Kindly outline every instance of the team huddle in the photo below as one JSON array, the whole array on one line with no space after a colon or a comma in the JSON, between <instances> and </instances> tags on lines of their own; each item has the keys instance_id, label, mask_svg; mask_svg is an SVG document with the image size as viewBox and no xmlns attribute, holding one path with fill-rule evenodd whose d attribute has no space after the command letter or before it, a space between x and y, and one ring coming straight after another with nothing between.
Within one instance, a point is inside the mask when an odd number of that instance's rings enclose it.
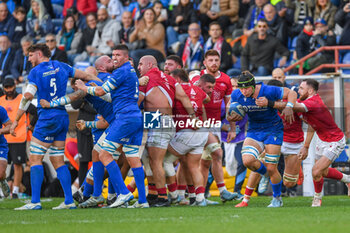
<instances>
[{"instance_id":1,"label":"team huddle","mask_svg":"<svg viewBox=\"0 0 350 233\"><path fill-rule=\"evenodd\" d=\"M206 199L204 194L210 168L223 202L244 199L235 207L246 207L261 177L270 179L274 197L268 207L281 207L283 203L281 197L282 181L286 187L293 187L297 182L302 161L308 156L308 148L314 133L318 135L316 150L316 162L312 170L315 192L312 207L321 206L322 199L323 177L340 180L346 184L350 184L350 177L329 166L345 148L345 138L318 94L318 82L311 79L303 80L297 93L289 88L256 83L253 75L245 70L235 79L239 88L233 90L230 77L220 71L220 54L214 50L207 50L203 63L205 67L199 74L189 75L182 68L182 60L176 56L168 56L163 72L159 69L156 59L149 55L143 56L138 63L137 72L129 58L128 46L118 44L113 51L112 58L103 55L96 60L95 67L98 73L78 70L64 63L50 60L50 51L45 44L36 44L29 47L29 60L33 66L28 78L29 82L24 93L14 122L10 121L5 110L0 106L0 185L5 195L9 193L5 178L8 148L3 134L10 133L14 135L19 120L27 109L32 99L37 95L39 116L30 145L31 186L32 194L31 202L14 210L41 210L40 193L44 175L42 160L48 154L64 192L65 201L53 209L76 209L75 199L81 209L99 206L105 202L102 192L104 178L108 177L108 189L107 208L125 207L134 208L163 207L175 203L186 205L205 206L218 203ZM93 164L79 190L72 195L70 172L64 162L64 147L69 124L69 118L64 106L82 98L91 104L99 115L94 121L78 120L77 129L91 128L94 138L92 157ZM248 128L241 152L244 166L251 170L244 197L228 191L225 185L222 164L221 134L222 104L226 106L226 118L229 122L227 137L228 142L236 138L236 126L248 115ZM282 178L277 168L281 152L284 156L286 167ZM302 119L310 126L305 140L302 128ZM132 183L126 185L124 180L130 169L133 175ZM66 87L70 77L74 92L66 95ZM129 205L136 187L138 191L138 199L133 205ZM146 112L151 116L146 124ZM148 193L145 186L145 177L148 184ZM180 166L175 169L176 160ZM189 199L184 196L187 190Z\"/></svg>"}]
</instances>

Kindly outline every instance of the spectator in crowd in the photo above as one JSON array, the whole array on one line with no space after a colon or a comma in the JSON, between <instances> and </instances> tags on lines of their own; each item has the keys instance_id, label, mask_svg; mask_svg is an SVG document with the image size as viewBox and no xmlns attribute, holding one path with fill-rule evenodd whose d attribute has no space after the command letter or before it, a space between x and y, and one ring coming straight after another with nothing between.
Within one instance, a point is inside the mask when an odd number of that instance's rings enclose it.
<instances>
[{"instance_id":1,"label":"spectator in crowd","mask_svg":"<svg viewBox=\"0 0 350 233\"><path fill-rule=\"evenodd\" d=\"M11 66L11 73L13 77L16 81L17 83L21 83L25 81L33 65L29 62L28 57L28 49L33 43L33 39L29 36L25 36L21 39L20 43L21 45L21 49L17 50L14 57L14 60Z\"/></svg>"},{"instance_id":2,"label":"spectator in crowd","mask_svg":"<svg viewBox=\"0 0 350 233\"><path fill-rule=\"evenodd\" d=\"M268 29L267 33L279 39L282 44L287 47L288 45L288 33L287 24L285 20L286 19L281 18L278 14L275 7L271 4L266 4L263 8L263 13L264 11L265 18L268 24Z\"/></svg>"},{"instance_id":3,"label":"spectator in crowd","mask_svg":"<svg viewBox=\"0 0 350 233\"><path fill-rule=\"evenodd\" d=\"M85 16L89 13L92 12L97 12L97 4L96 0L65 0L64 3L63 15L65 16L68 14L67 10L72 7L76 8L79 13Z\"/></svg>"},{"instance_id":4,"label":"spectator in crowd","mask_svg":"<svg viewBox=\"0 0 350 233\"><path fill-rule=\"evenodd\" d=\"M47 0L43 0L42 2L47 13L49 14L51 18L55 18L55 16L52 5L52 0L48 1ZM23 7L25 8L28 15L29 16L33 15L32 14L32 10L31 8L32 0L21 0L22 4Z\"/></svg>"},{"instance_id":5,"label":"spectator in crowd","mask_svg":"<svg viewBox=\"0 0 350 233\"><path fill-rule=\"evenodd\" d=\"M315 50L320 47L327 46L335 46L336 44L336 37L333 31L328 29L327 22L323 19L321 18L315 21L315 30L311 39L311 51ZM311 70L317 67L322 64L328 64L333 62L334 60L334 52L332 51L326 51L319 53L315 56L310 58L307 60L308 68Z\"/></svg>"},{"instance_id":6,"label":"spectator in crowd","mask_svg":"<svg viewBox=\"0 0 350 233\"><path fill-rule=\"evenodd\" d=\"M330 0L316 0L316 3L314 11L314 19L315 21L320 18L322 18L325 20L327 24L329 29L333 29L335 25L334 17L337 11L337 7L332 4Z\"/></svg>"},{"instance_id":7,"label":"spectator in crowd","mask_svg":"<svg viewBox=\"0 0 350 233\"><path fill-rule=\"evenodd\" d=\"M109 15L112 19L116 19L117 21L121 21L123 12L125 11L123 5L120 0L101 0L100 3L105 7L108 9L108 13Z\"/></svg>"},{"instance_id":8,"label":"spectator in crowd","mask_svg":"<svg viewBox=\"0 0 350 233\"><path fill-rule=\"evenodd\" d=\"M165 28L166 26L166 20L168 19L167 10L163 8L163 5L161 1L157 0L153 2L153 10L155 11L156 15L156 20L161 23L162 23Z\"/></svg>"},{"instance_id":9,"label":"spectator in crowd","mask_svg":"<svg viewBox=\"0 0 350 233\"><path fill-rule=\"evenodd\" d=\"M232 50L231 46L227 43L222 35L222 29L219 23L214 21L209 26L209 37L204 46L204 53L211 49L217 50L220 55L221 59L220 66L220 71L226 72L228 69L232 68L233 65Z\"/></svg>"},{"instance_id":10,"label":"spectator in crowd","mask_svg":"<svg viewBox=\"0 0 350 233\"><path fill-rule=\"evenodd\" d=\"M26 13L24 8L22 7L17 7L14 12L15 21L14 28L14 33L12 41L12 49L13 47L16 51L19 47L20 49L20 42L23 36L24 37L26 34Z\"/></svg>"},{"instance_id":11,"label":"spectator in crowd","mask_svg":"<svg viewBox=\"0 0 350 233\"><path fill-rule=\"evenodd\" d=\"M11 41L13 39L14 29L15 20L11 14L9 14L8 9L6 3L2 2L0 4L0 33L4 34L5 33L7 34Z\"/></svg>"},{"instance_id":12,"label":"spectator in crowd","mask_svg":"<svg viewBox=\"0 0 350 233\"><path fill-rule=\"evenodd\" d=\"M289 50L285 47L273 36L267 34L268 26L266 19L259 19L257 26L257 32L250 37L248 39L247 43L244 48L241 57L241 66L242 70L249 70L257 76L263 76L270 75L274 67L273 65L275 53L276 52L283 57L279 60L279 68L285 65L288 59L289 55Z\"/></svg>"},{"instance_id":13,"label":"spectator in crowd","mask_svg":"<svg viewBox=\"0 0 350 233\"><path fill-rule=\"evenodd\" d=\"M99 9L97 14L98 18L97 29L95 33L91 47L87 50L90 55L90 63L93 64L97 57L103 55L103 54L108 55L112 54L112 50L114 46L120 43L120 40L118 32L122 26L117 21L110 18L106 8Z\"/></svg>"},{"instance_id":14,"label":"spectator in crowd","mask_svg":"<svg viewBox=\"0 0 350 233\"><path fill-rule=\"evenodd\" d=\"M350 45L350 2L346 2L348 3L343 4L338 10L335 16L335 22L343 28L343 30L340 36L339 45Z\"/></svg>"},{"instance_id":15,"label":"spectator in crowd","mask_svg":"<svg viewBox=\"0 0 350 233\"><path fill-rule=\"evenodd\" d=\"M75 20L77 27L81 30L85 29L87 25L86 26L86 21L85 16L78 11L76 7L70 7L72 8L68 8L66 12L67 12L66 16L73 16Z\"/></svg>"},{"instance_id":16,"label":"spectator in crowd","mask_svg":"<svg viewBox=\"0 0 350 233\"><path fill-rule=\"evenodd\" d=\"M255 0L255 4L251 6L248 13L245 18L243 28L244 35L248 36L249 38L255 31L256 33L256 27L255 27L259 19L264 17L263 8L264 6L267 2L267 0Z\"/></svg>"},{"instance_id":17,"label":"spectator in crowd","mask_svg":"<svg viewBox=\"0 0 350 233\"><path fill-rule=\"evenodd\" d=\"M304 27L303 31L299 34L297 41L295 50L296 52L296 57L293 58L298 59L300 59L312 52L310 42L313 35L313 19L312 17L308 17L304 19ZM305 67L306 69L305 64L307 64L308 63L304 63L304 69Z\"/></svg>"},{"instance_id":18,"label":"spectator in crowd","mask_svg":"<svg viewBox=\"0 0 350 233\"><path fill-rule=\"evenodd\" d=\"M164 47L165 41L165 31L164 27L161 23L157 22L155 13L152 8L147 8L144 12L142 19L136 23L134 31L130 35L129 42L140 41L144 41L144 48L140 48L133 51L130 51L130 55L134 60L135 67L137 67L140 58L145 55L151 55L155 57L158 63L164 62L166 56Z\"/></svg>"},{"instance_id":19,"label":"spectator in crowd","mask_svg":"<svg viewBox=\"0 0 350 233\"><path fill-rule=\"evenodd\" d=\"M4 136L8 143L9 150L8 157L8 164L13 163L14 169L14 177L12 194L12 198L14 199L18 198L19 189L22 179L23 173L23 169L22 165L26 163L27 159L26 146L29 130L33 130L37 120L38 116L36 107L31 103L26 111L26 114L22 116L18 122L18 126L15 131L16 137L9 134ZM5 108L11 121L15 121L17 110L19 109L21 100L23 95L16 92L16 87L14 79L10 78L6 78L3 83L5 95L0 98L0 105ZM29 120L29 113L31 116L31 120Z\"/></svg>"},{"instance_id":20,"label":"spectator in crowd","mask_svg":"<svg viewBox=\"0 0 350 233\"><path fill-rule=\"evenodd\" d=\"M27 21L26 28L27 33L33 38L35 42L44 42L44 37L45 39L46 34L54 32L53 31L53 26L50 15L47 13L43 3L41 0L32 0L31 4L32 12L32 16L28 15Z\"/></svg>"},{"instance_id":21,"label":"spectator in crowd","mask_svg":"<svg viewBox=\"0 0 350 233\"><path fill-rule=\"evenodd\" d=\"M146 9L151 8L153 5L151 1L149 0L138 0L136 1L131 3L128 8L128 11L132 13L133 20L136 22L136 21L141 19Z\"/></svg>"},{"instance_id":22,"label":"spectator in crowd","mask_svg":"<svg viewBox=\"0 0 350 233\"><path fill-rule=\"evenodd\" d=\"M71 65L73 65L74 58L77 56L78 48L78 46L82 37L82 32L77 28L75 20L73 16L71 15L67 15L64 20L61 31L57 34L57 38L55 39L59 42L59 47L63 46L68 56L68 60Z\"/></svg>"},{"instance_id":23,"label":"spectator in crowd","mask_svg":"<svg viewBox=\"0 0 350 233\"><path fill-rule=\"evenodd\" d=\"M120 42L123 43L128 44L130 35L133 31L134 29L134 25L131 12L127 11L124 11L122 17L122 21L121 19L122 24L121 28L118 33L119 34Z\"/></svg>"},{"instance_id":24,"label":"spectator in crowd","mask_svg":"<svg viewBox=\"0 0 350 233\"><path fill-rule=\"evenodd\" d=\"M198 22L198 18L192 2L189 0L180 0L177 6L171 13L169 20L169 25L166 30L167 36L167 47L172 53L178 53L179 45L185 41L188 36L187 31L188 33L188 28L191 23Z\"/></svg>"},{"instance_id":25,"label":"spectator in crowd","mask_svg":"<svg viewBox=\"0 0 350 233\"><path fill-rule=\"evenodd\" d=\"M182 58L183 63L184 67L187 71L196 70L200 69L204 58L204 42L203 38L201 34L201 29L199 24L197 23L191 23L188 28L188 33L189 35L185 42L180 45L180 48L177 55Z\"/></svg>"},{"instance_id":26,"label":"spectator in crowd","mask_svg":"<svg viewBox=\"0 0 350 233\"><path fill-rule=\"evenodd\" d=\"M292 10L293 12L293 23L289 28L289 32L291 37L297 36L303 31L304 27L305 18L314 16L313 15L313 9L316 3L312 0L286 0L285 2L287 8Z\"/></svg>"},{"instance_id":27,"label":"spectator in crowd","mask_svg":"<svg viewBox=\"0 0 350 233\"><path fill-rule=\"evenodd\" d=\"M9 36L4 35L0 35L0 81L1 84L7 75L11 75L11 65L13 61L15 53L16 52L12 49L11 48L11 42L8 37Z\"/></svg>"},{"instance_id":28,"label":"spectator in crowd","mask_svg":"<svg viewBox=\"0 0 350 233\"><path fill-rule=\"evenodd\" d=\"M68 58L67 53L63 50L57 48L57 44L56 37L54 34L49 34L45 36L46 44L49 48L51 52L51 60L57 60L61 62L68 63Z\"/></svg>"},{"instance_id":29,"label":"spectator in crowd","mask_svg":"<svg viewBox=\"0 0 350 233\"><path fill-rule=\"evenodd\" d=\"M239 0L202 0L200 7L200 13L199 17L201 22L203 34L207 35L207 30L206 26L210 24L211 22L216 21L220 24L223 29L225 30L231 25L235 24L239 18L238 14L239 8Z\"/></svg>"},{"instance_id":30,"label":"spectator in crowd","mask_svg":"<svg viewBox=\"0 0 350 233\"><path fill-rule=\"evenodd\" d=\"M88 59L90 53L87 51L92 51L91 47L94 37L96 31L97 21L97 17L95 13L88 13L86 16L86 20L87 26L82 32L82 37L79 43L77 52L79 55L74 58L74 63L81 61L89 60Z\"/></svg>"}]
</instances>

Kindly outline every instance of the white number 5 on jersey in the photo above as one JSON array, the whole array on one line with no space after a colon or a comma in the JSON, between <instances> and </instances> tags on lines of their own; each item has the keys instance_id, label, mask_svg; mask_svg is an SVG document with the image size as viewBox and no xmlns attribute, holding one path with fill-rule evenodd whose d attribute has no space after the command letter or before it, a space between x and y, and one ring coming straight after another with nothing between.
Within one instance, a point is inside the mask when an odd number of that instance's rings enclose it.
<instances>
[{"instance_id":1,"label":"white number 5 on jersey","mask_svg":"<svg viewBox=\"0 0 350 233\"><path fill-rule=\"evenodd\" d=\"M56 83L56 79L54 78L53 77L50 81L50 87L53 87L54 91L53 89L53 92L50 92L50 96L55 96L57 89Z\"/></svg>"}]
</instances>

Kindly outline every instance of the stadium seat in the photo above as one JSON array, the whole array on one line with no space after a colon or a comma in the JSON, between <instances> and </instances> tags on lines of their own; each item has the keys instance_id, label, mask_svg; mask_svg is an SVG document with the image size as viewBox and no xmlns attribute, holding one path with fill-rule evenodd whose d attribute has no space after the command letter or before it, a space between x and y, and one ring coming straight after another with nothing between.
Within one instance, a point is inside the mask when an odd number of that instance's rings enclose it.
<instances>
[{"instance_id":1,"label":"stadium seat","mask_svg":"<svg viewBox=\"0 0 350 233\"><path fill-rule=\"evenodd\" d=\"M342 62L344 64L350 64L350 52L346 53L343 57ZM350 69L348 68L344 68L342 69L343 73L348 74L350 74Z\"/></svg>"},{"instance_id":2,"label":"stadium seat","mask_svg":"<svg viewBox=\"0 0 350 233\"><path fill-rule=\"evenodd\" d=\"M63 22L63 19L55 18L56 19L52 19L52 23L54 26L54 34L56 34L61 30Z\"/></svg>"}]
</instances>

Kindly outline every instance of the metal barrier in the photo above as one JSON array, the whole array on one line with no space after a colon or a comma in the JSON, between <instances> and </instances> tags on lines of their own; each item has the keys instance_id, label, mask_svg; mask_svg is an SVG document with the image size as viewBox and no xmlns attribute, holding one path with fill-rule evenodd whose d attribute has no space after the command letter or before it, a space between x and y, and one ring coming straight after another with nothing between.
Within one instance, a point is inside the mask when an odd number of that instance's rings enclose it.
<instances>
[{"instance_id":1,"label":"metal barrier","mask_svg":"<svg viewBox=\"0 0 350 233\"><path fill-rule=\"evenodd\" d=\"M326 51L334 51L334 55L335 59L334 60L335 64L323 64L319 66L305 74L310 75L315 73L324 68L335 68L335 72L339 72L339 68L350 68L350 64L340 64L339 61L339 50L350 50L350 46L324 46L312 52L306 56L302 58L293 64L284 69L285 72L287 72L299 65L298 71L299 75L303 75L303 65L306 60L312 57L321 52Z\"/></svg>"}]
</instances>

